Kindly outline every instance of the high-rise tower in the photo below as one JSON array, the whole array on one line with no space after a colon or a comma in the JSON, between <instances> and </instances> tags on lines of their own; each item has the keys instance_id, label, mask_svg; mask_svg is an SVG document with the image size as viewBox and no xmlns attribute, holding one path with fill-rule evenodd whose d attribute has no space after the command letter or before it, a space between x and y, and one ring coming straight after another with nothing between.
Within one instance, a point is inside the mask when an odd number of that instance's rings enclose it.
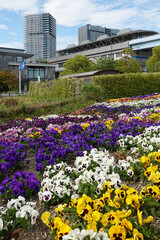
<instances>
[{"instance_id":1,"label":"high-rise tower","mask_svg":"<svg viewBox=\"0 0 160 240\"><path fill-rule=\"evenodd\" d=\"M92 41L96 41L99 36L106 34L109 36L114 36L118 33L119 29L112 29L104 27L91 25L92 24L88 24L83 26L78 29L78 41L80 45L83 41L89 40Z\"/></svg>"},{"instance_id":2,"label":"high-rise tower","mask_svg":"<svg viewBox=\"0 0 160 240\"><path fill-rule=\"evenodd\" d=\"M42 59L47 59L55 57L56 49L56 21L54 17L50 14L48 13L45 13L41 14L28 14L24 15L24 48L27 53L31 53L35 55L30 59L34 62L37 60Z\"/></svg>"}]
</instances>

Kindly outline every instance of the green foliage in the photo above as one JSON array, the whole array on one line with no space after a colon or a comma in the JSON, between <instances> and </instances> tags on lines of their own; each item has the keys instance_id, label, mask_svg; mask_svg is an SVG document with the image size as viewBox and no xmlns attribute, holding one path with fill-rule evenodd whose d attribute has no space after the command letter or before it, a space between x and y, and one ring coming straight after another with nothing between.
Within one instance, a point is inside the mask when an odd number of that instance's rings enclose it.
<instances>
[{"instance_id":1,"label":"green foliage","mask_svg":"<svg viewBox=\"0 0 160 240\"><path fill-rule=\"evenodd\" d=\"M87 83L89 84L85 84L83 85L81 93L84 99L89 100L99 101L103 101L105 96L103 88L101 86L94 83Z\"/></svg>"},{"instance_id":2,"label":"green foliage","mask_svg":"<svg viewBox=\"0 0 160 240\"><path fill-rule=\"evenodd\" d=\"M154 47L152 50L152 56L150 57L149 58L146 63L147 69L151 72L160 72L160 46L156 46L158 47Z\"/></svg>"},{"instance_id":3,"label":"green foliage","mask_svg":"<svg viewBox=\"0 0 160 240\"><path fill-rule=\"evenodd\" d=\"M141 67L138 62L137 62L135 58L131 58L129 59L125 57L123 58L122 58L117 61L117 65L116 70L123 71L121 72L128 73L135 73L140 72L142 71Z\"/></svg>"},{"instance_id":4,"label":"green foliage","mask_svg":"<svg viewBox=\"0 0 160 240\"><path fill-rule=\"evenodd\" d=\"M37 62L35 63L48 63L47 59L39 59L35 61Z\"/></svg>"},{"instance_id":5,"label":"green foliage","mask_svg":"<svg viewBox=\"0 0 160 240\"><path fill-rule=\"evenodd\" d=\"M15 74L9 71L9 69L3 69L0 73L0 81L5 85L3 86L7 86L9 91L9 92L13 90L17 90L18 89L18 85L19 81Z\"/></svg>"},{"instance_id":6,"label":"green foliage","mask_svg":"<svg viewBox=\"0 0 160 240\"><path fill-rule=\"evenodd\" d=\"M117 61L116 61L113 59L107 57L103 59L102 57L97 57L99 58L95 58L94 63L95 64L93 68L93 70L102 70L111 69L115 69L115 68L117 65Z\"/></svg>"},{"instance_id":7,"label":"green foliage","mask_svg":"<svg viewBox=\"0 0 160 240\"><path fill-rule=\"evenodd\" d=\"M160 73L145 73L147 74L139 73L124 73L126 74L108 75L96 76L92 78L92 82L99 85L104 89L105 95L107 99L113 98L117 98L128 97L137 96L154 93L156 92L160 92Z\"/></svg>"},{"instance_id":8,"label":"green foliage","mask_svg":"<svg viewBox=\"0 0 160 240\"><path fill-rule=\"evenodd\" d=\"M4 84L0 75L0 92L7 92L8 91L8 87L7 84Z\"/></svg>"},{"instance_id":9,"label":"green foliage","mask_svg":"<svg viewBox=\"0 0 160 240\"><path fill-rule=\"evenodd\" d=\"M130 48L126 48L122 50L122 54L125 55L122 57L129 60L133 55L133 50Z\"/></svg>"},{"instance_id":10,"label":"green foliage","mask_svg":"<svg viewBox=\"0 0 160 240\"><path fill-rule=\"evenodd\" d=\"M60 99L73 98L79 95L80 92L82 87L82 80L77 80L73 78L72 79L68 78L61 78L53 80L43 82L37 83L39 82L30 82L29 89L29 96L34 97L44 97L48 98L52 97L52 99Z\"/></svg>"},{"instance_id":11,"label":"green foliage","mask_svg":"<svg viewBox=\"0 0 160 240\"><path fill-rule=\"evenodd\" d=\"M133 73L142 72L141 66L139 64L136 60L135 58L132 58L133 54L133 50L129 48L126 48L122 50L122 55L123 57L118 60L117 61L117 65L115 69L121 71L125 73Z\"/></svg>"},{"instance_id":12,"label":"green foliage","mask_svg":"<svg viewBox=\"0 0 160 240\"><path fill-rule=\"evenodd\" d=\"M76 55L75 57L68 59L64 64L64 66L65 70L59 75L62 76L66 75L70 74L86 72L91 71L93 68L94 63L85 56L81 55Z\"/></svg>"}]
</instances>

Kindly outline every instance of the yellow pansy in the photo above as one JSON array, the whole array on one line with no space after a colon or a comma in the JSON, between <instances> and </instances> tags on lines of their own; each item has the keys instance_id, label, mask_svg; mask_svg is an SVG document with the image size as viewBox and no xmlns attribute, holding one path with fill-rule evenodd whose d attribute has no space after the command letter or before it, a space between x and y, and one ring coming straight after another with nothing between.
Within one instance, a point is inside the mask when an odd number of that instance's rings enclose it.
<instances>
[{"instance_id":1,"label":"yellow pansy","mask_svg":"<svg viewBox=\"0 0 160 240\"><path fill-rule=\"evenodd\" d=\"M101 199L96 199L94 202L94 209L98 211L101 211L105 205L105 202L103 198Z\"/></svg>"},{"instance_id":2,"label":"yellow pansy","mask_svg":"<svg viewBox=\"0 0 160 240\"><path fill-rule=\"evenodd\" d=\"M126 201L127 205L131 205L134 209L139 209L140 208L140 204L139 200L143 198L137 195L128 195L126 199Z\"/></svg>"},{"instance_id":3,"label":"yellow pansy","mask_svg":"<svg viewBox=\"0 0 160 240\"><path fill-rule=\"evenodd\" d=\"M77 212L78 214L82 214L84 210L86 203L85 205L85 200L82 198L84 197L80 198L79 197L77 204Z\"/></svg>"},{"instance_id":4,"label":"yellow pansy","mask_svg":"<svg viewBox=\"0 0 160 240\"><path fill-rule=\"evenodd\" d=\"M61 135L62 131L60 129L56 128L53 129L59 132L57 133L60 133Z\"/></svg>"},{"instance_id":5,"label":"yellow pansy","mask_svg":"<svg viewBox=\"0 0 160 240\"><path fill-rule=\"evenodd\" d=\"M57 233L57 237L54 239L58 239L58 240L62 239L63 236L66 235L72 230L71 227L64 223L63 223L59 229L58 229Z\"/></svg>"},{"instance_id":6,"label":"yellow pansy","mask_svg":"<svg viewBox=\"0 0 160 240\"><path fill-rule=\"evenodd\" d=\"M132 187L131 187L127 190L127 194L130 195L137 195L138 193L139 192Z\"/></svg>"},{"instance_id":7,"label":"yellow pansy","mask_svg":"<svg viewBox=\"0 0 160 240\"><path fill-rule=\"evenodd\" d=\"M124 190L122 190L118 188L115 190L115 194L119 196L118 197L122 200L126 199L125 198L125 194L126 195Z\"/></svg>"},{"instance_id":8,"label":"yellow pansy","mask_svg":"<svg viewBox=\"0 0 160 240\"><path fill-rule=\"evenodd\" d=\"M73 207L77 206L77 199L75 198L73 199L69 202L69 206L70 208Z\"/></svg>"},{"instance_id":9,"label":"yellow pansy","mask_svg":"<svg viewBox=\"0 0 160 240\"><path fill-rule=\"evenodd\" d=\"M108 191L103 194L103 198L105 202L109 202L110 201L110 197L111 193Z\"/></svg>"},{"instance_id":10,"label":"yellow pansy","mask_svg":"<svg viewBox=\"0 0 160 240\"><path fill-rule=\"evenodd\" d=\"M158 186L150 186L148 187L147 188L147 192L154 198L156 198L159 194L160 191L159 190Z\"/></svg>"},{"instance_id":11,"label":"yellow pansy","mask_svg":"<svg viewBox=\"0 0 160 240\"><path fill-rule=\"evenodd\" d=\"M49 224L49 220L48 219L50 216L50 212L44 212L41 216L41 218L42 222L48 226Z\"/></svg>"},{"instance_id":12,"label":"yellow pansy","mask_svg":"<svg viewBox=\"0 0 160 240\"><path fill-rule=\"evenodd\" d=\"M153 217L151 216L150 216L146 219L143 220L142 217L142 210L141 213L138 209L137 213L138 219L140 225L144 225L145 223L149 223L153 221Z\"/></svg>"},{"instance_id":13,"label":"yellow pansy","mask_svg":"<svg viewBox=\"0 0 160 240\"><path fill-rule=\"evenodd\" d=\"M89 128L90 123L85 123L80 126L85 130L88 126Z\"/></svg>"},{"instance_id":14,"label":"yellow pansy","mask_svg":"<svg viewBox=\"0 0 160 240\"><path fill-rule=\"evenodd\" d=\"M147 178L151 177L149 176L156 171L157 171L158 167L158 165L152 165L152 162L150 166L151 167L148 167L144 173L144 174Z\"/></svg>"},{"instance_id":15,"label":"yellow pansy","mask_svg":"<svg viewBox=\"0 0 160 240\"><path fill-rule=\"evenodd\" d=\"M31 118L25 118L26 121L31 121L33 119Z\"/></svg>"},{"instance_id":16,"label":"yellow pansy","mask_svg":"<svg viewBox=\"0 0 160 240\"><path fill-rule=\"evenodd\" d=\"M94 211L92 214L92 217L94 221L98 221L100 218L100 213L98 211Z\"/></svg>"},{"instance_id":17,"label":"yellow pansy","mask_svg":"<svg viewBox=\"0 0 160 240\"><path fill-rule=\"evenodd\" d=\"M68 205L66 204L60 204L57 209L56 207L55 210L58 214L62 215L62 213L63 209Z\"/></svg>"},{"instance_id":18,"label":"yellow pansy","mask_svg":"<svg viewBox=\"0 0 160 240\"><path fill-rule=\"evenodd\" d=\"M119 220L119 219L117 215L117 213L112 210L111 211L104 214L101 221L104 227L105 226L109 223L114 224Z\"/></svg>"},{"instance_id":19,"label":"yellow pansy","mask_svg":"<svg viewBox=\"0 0 160 240\"><path fill-rule=\"evenodd\" d=\"M107 190L111 188L110 185L110 181L107 181L103 186L106 191L109 191Z\"/></svg>"},{"instance_id":20,"label":"yellow pansy","mask_svg":"<svg viewBox=\"0 0 160 240\"><path fill-rule=\"evenodd\" d=\"M160 172L158 171L154 172L151 172L151 174L148 178L148 180L153 182L154 183L158 182L160 179Z\"/></svg>"},{"instance_id":21,"label":"yellow pansy","mask_svg":"<svg viewBox=\"0 0 160 240\"><path fill-rule=\"evenodd\" d=\"M118 226L112 226L109 230L108 232L111 240L118 240L116 239L120 240L124 240L126 237L126 231L124 226L116 225Z\"/></svg>"},{"instance_id":22,"label":"yellow pansy","mask_svg":"<svg viewBox=\"0 0 160 240\"><path fill-rule=\"evenodd\" d=\"M158 152L157 151L155 158L156 161L160 162L160 153Z\"/></svg>"},{"instance_id":23,"label":"yellow pansy","mask_svg":"<svg viewBox=\"0 0 160 240\"><path fill-rule=\"evenodd\" d=\"M142 233L138 232L138 230L137 229L133 229L133 234L134 240L143 240L144 238Z\"/></svg>"},{"instance_id":24,"label":"yellow pansy","mask_svg":"<svg viewBox=\"0 0 160 240\"><path fill-rule=\"evenodd\" d=\"M55 217L54 220L54 228L60 228L63 224L62 219L59 217Z\"/></svg>"},{"instance_id":25,"label":"yellow pansy","mask_svg":"<svg viewBox=\"0 0 160 240\"><path fill-rule=\"evenodd\" d=\"M144 167L147 167L150 162L150 158L147 156L142 156L140 159L141 162L143 163Z\"/></svg>"},{"instance_id":26,"label":"yellow pansy","mask_svg":"<svg viewBox=\"0 0 160 240\"><path fill-rule=\"evenodd\" d=\"M132 211L130 210L127 211L125 208L124 210L120 211L118 209L117 214L119 218L125 218L131 215L132 213Z\"/></svg>"},{"instance_id":27,"label":"yellow pansy","mask_svg":"<svg viewBox=\"0 0 160 240\"><path fill-rule=\"evenodd\" d=\"M121 220L123 221L120 222L120 225L125 226L126 229L131 230L133 229L132 223L125 218Z\"/></svg>"},{"instance_id":28,"label":"yellow pansy","mask_svg":"<svg viewBox=\"0 0 160 240\"><path fill-rule=\"evenodd\" d=\"M147 188L145 187L141 189L140 195L143 197L145 197L145 196L150 194L147 192Z\"/></svg>"},{"instance_id":29,"label":"yellow pansy","mask_svg":"<svg viewBox=\"0 0 160 240\"><path fill-rule=\"evenodd\" d=\"M124 191L127 191L130 187L123 184L122 185L122 189L124 189Z\"/></svg>"},{"instance_id":30,"label":"yellow pansy","mask_svg":"<svg viewBox=\"0 0 160 240\"><path fill-rule=\"evenodd\" d=\"M40 132L35 132L35 135L38 135L36 136L40 135Z\"/></svg>"},{"instance_id":31,"label":"yellow pansy","mask_svg":"<svg viewBox=\"0 0 160 240\"><path fill-rule=\"evenodd\" d=\"M97 226L96 228L97 223L94 221L92 221L88 223L87 228L88 232L90 230L94 230L92 231L97 232Z\"/></svg>"}]
</instances>

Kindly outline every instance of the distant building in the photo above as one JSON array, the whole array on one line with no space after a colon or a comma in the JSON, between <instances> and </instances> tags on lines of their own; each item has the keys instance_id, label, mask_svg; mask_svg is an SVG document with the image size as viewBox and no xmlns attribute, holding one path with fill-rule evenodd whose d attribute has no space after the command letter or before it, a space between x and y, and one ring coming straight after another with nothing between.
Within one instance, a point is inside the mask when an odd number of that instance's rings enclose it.
<instances>
[{"instance_id":1,"label":"distant building","mask_svg":"<svg viewBox=\"0 0 160 240\"><path fill-rule=\"evenodd\" d=\"M32 54L26 54L24 49L20 49L8 48L0 47L0 71L4 69L8 69L9 67L9 63L11 62L15 62L19 64L20 66L20 63L28 58L32 57L34 55Z\"/></svg>"},{"instance_id":2,"label":"distant building","mask_svg":"<svg viewBox=\"0 0 160 240\"><path fill-rule=\"evenodd\" d=\"M159 36L158 32L145 30L132 30L128 28L119 31L116 35L117 36L112 36L110 37L106 35L100 36L96 41L92 42L86 42L82 44L76 46L73 44L68 45L67 48L57 51L56 56L56 57L49 60L49 62L53 63L56 67L55 72L56 70L56 78L58 78L59 74L59 72L63 71L64 69L63 65L69 58L74 57L77 55L83 55L92 60L97 57L102 57L102 59L106 58L112 58L115 60L121 59L122 55L122 50L129 47L133 48L134 58L135 56L137 61L137 59L141 60L141 59L146 61L152 54L151 49L145 49L145 45L143 51L136 51L136 54L135 51L135 47L134 49L135 43L131 41L134 40L142 43L143 39L149 39L153 37L152 45L150 45L151 47L155 46L155 41L154 39L158 34ZM141 62L143 61L139 61L140 64L143 69L144 72L145 70L144 63ZM158 44L157 40L156 44Z\"/></svg>"},{"instance_id":3,"label":"distant building","mask_svg":"<svg viewBox=\"0 0 160 240\"><path fill-rule=\"evenodd\" d=\"M19 77L19 70L22 62L24 62L25 66L24 70L21 70L22 84L22 91L28 91L29 83L31 81L38 81L39 78L42 81L55 79L55 65L54 65L50 63L26 63L27 58L32 58L33 54L26 54L24 49L5 48L1 47L0 48L0 71L4 69L8 69L12 72L18 77Z\"/></svg>"},{"instance_id":4,"label":"distant building","mask_svg":"<svg viewBox=\"0 0 160 240\"><path fill-rule=\"evenodd\" d=\"M44 13L42 14L28 14L24 15L24 47L26 52L29 53L34 54L34 55L30 60L33 62L40 59L47 59L52 58L55 56L56 52L56 21L54 17L50 14L48 13Z\"/></svg>"},{"instance_id":5,"label":"distant building","mask_svg":"<svg viewBox=\"0 0 160 240\"><path fill-rule=\"evenodd\" d=\"M83 26L78 29L78 40L79 44L83 43L85 41L95 41L97 40L99 36L103 35L114 36L118 33L119 30L117 29L112 29L104 27L91 25L92 24L88 24Z\"/></svg>"}]
</instances>

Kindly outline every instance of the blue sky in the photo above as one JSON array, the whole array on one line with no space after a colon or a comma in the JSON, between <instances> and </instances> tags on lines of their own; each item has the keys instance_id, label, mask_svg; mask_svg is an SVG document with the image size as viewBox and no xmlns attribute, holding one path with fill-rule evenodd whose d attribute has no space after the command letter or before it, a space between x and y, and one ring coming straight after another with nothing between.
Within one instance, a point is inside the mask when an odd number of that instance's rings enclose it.
<instances>
[{"instance_id":1,"label":"blue sky","mask_svg":"<svg viewBox=\"0 0 160 240\"><path fill-rule=\"evenodd\" d=\"M57 24L57 50L66 48L68 44L78 44L78 27L82 26L88 23L90 24L104 26L110 28L117 28L119 29L130 28L134 30L140 29L147 30L152 30L160 32L160 0L120 0L122 1L114 0L0 0L0 47L4 47L23 48L24 35L23 26L23 18L24 14L37 13L49 12L55 17Z\"/></svg>"}]
</instances>

